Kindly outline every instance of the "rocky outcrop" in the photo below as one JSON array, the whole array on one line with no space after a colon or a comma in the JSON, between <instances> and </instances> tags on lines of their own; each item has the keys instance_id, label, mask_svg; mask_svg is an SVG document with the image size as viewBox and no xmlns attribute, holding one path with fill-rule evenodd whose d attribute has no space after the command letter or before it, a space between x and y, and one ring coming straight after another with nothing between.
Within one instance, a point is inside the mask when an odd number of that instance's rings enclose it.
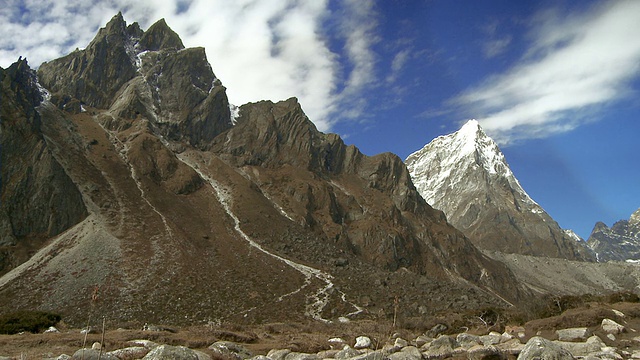
<instances>
[{"instance_id":1,"label":"rocky outcrop","mask_svg":"<svg viewBox=\"0 0 640 360\"><path fill-rule=\"evenodd\" d=\"M35 248L45 240L57 235L83 219L87 214L81 194L52 153L42 132L42 119L37 109L44 97L37 86L35 73L30 69L25 59L20 59L6 70L0 69L0 96L2 100L0 107L0 146L1 166L0 185L1 189L0 224L0 249L5 250L4 260L0 260L0 275L24 260L25 249Z\"/></svg>"},{"instance_id":2,"label":"rocky outcrop","mask_svg":"<svg viewBox=\"0 0 640 360\"><path fill-rule=\"evenodd\" d=\"M477 121L471 120L455 133L437 138L407 158L406 163L418 190L429 204L445 213L448 221L461 231L476 245L481 249L528 255L544 256L577 260L593 261L594 257L583 242L568 235L523 189L511 171L502 153L495 142L485 134Z\"/></svg>"},{"instance_id":3,"label":"rocky outcrop","mask_svg":"<svg viewBox=\"0 0 640 360\"><path fill-rule=\"evenodd\" d=\"M64 57L42 64L38 71L39 80L52 94L52 101L62 109L69 111L80 112L80 105L101 109L111 109L108 115L101 120L111 129L123 129L130 125L130 121L141 115L148 119L159 133L173 140L185 140L195 147L205 148L214 137L231 126L229 105L225 89L214 75L202 48L185 49L178 35L169 28L164 19L157 22L144 33L136 23L127 26L120 12L100 31L85 50L78 50Z\"/></svg>"},{"instance_id":4,"label":"rocky outcrop","mask_svg":"<svg viewBox=\"0 0 640 360\"><path fill-rule=\"evenodd\" d=\"M621 220L617 222L610 228L605 224L601 222L596 223L587 241L588 246L595 252L599 261L608 261L615 260L619 261L632 260L640 260L640 208L632 214L628 220Z\"/></svg>"},{"instance_id":5,"label":"rocky outcrop","mask_svg":"<svg viewBox=\"0 0 640 360\"><path fill-rule=\"evenodd\" d=\"M52 92L52 100L63 108L70 99L76 99L89 106L100 108L109 108L117 92L130 80L137 74L131 40L139 34L139 27L136 23L127 27L121 13L117 13L105 27L100 29L93 41L83 50L77 50L66 56L56 60L43 63L38 70L38 77L43 86Z\"/></svg>"}]
</instances>

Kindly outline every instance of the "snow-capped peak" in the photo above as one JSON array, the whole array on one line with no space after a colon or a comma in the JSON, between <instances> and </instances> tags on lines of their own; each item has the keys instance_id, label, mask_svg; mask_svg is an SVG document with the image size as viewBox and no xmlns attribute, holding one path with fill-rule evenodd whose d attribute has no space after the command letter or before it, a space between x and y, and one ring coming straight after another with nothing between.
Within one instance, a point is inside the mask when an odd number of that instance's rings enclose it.
<instances>
[{"instance_id":1,"label":"snow-capped peak","mask_svg":"<svg viewBox=\"0 0 640 360\"><path fill-rule=\"evenodd\" d=\"M529 210L535 213L545 212L528 196L511 171L503 154L496 143L486 134L477 120L473 119L468 121L457 131L448 135L439 136L420 150L416 151L407 158L406 164L411 174L417 189L429 204L438 208L444 200L444 188L452 189L465 180L469 170L474 169L483 169L485 173L491 176L506 178L511 187L520 194L523 201L529 204Z\"/></svg>"}]
</instances>

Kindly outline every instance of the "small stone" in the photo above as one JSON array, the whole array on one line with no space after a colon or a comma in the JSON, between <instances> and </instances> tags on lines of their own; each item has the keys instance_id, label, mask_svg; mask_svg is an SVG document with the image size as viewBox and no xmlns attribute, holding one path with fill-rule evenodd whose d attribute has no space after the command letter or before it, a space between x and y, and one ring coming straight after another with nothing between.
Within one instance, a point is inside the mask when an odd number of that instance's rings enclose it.
<instances>
[{"instance_id":1,"label":"small stone","mask_svg":"<svg viewBox=\"0 0 640 360\"><path fill-rule=\"evenodd\" d=\"M56 328L57 327L51 326L46 330L45 329L44 333L57 333L61 332Z\"/></svg>"},{"instance_id":2,"label":"small stone","mask_svg":"<svg viewBox=\"0 0 640 360\"><path fill-rule=\"evenodd\" d=\"M616 341L616 338L614 334L610 333L606 335L607 338L612 341Z\"/></svg>"},{"instance_id":3,"label":"small stone","mask_svg":"<svg viewBox=\"0 0 640 360\"><path fill-rule=\"evenodd\" d=\"M395 339L394 344L394 348L396 348L399 350L409 345L408 341L399 337Z\"/></svg>"},{"instance_id":4,"label":"small stone","mask_svg":"<svg viewBox=\"0 0 640 360\"><path fill-rule=\"evenodd\" d=\"M331 348L332 349L343 349L346 344L346 341L341 338L332 338L328 340L329 345Z\"/></svg>"},{"instance_id":5,"label":"small stone","mask_svg":"<svg viewBox=\"0 0 640 360\"><path fill-rule=\"evenodd\" d=\"M368 337L364 336L360 336L356 338L356 342L354 346L355 349L361 349L370 348L371 346L371 339Z\"/></svg>"},{"instance_id":6,"label":"small stone","mask_svg":"<svg viewBox=\"0 0 640 360\"><path fill-rule=\"evenodd\" d=\"M93 343L91 348L95 350L99 350L103 347L102 346L100 342L95 342Z\"/></svg>"},{"instance_id":7,"label":"small stone","mask_svg":"<svg viewBox=\"0 0 640 360\"><path fill-rule=\"evenodd\" d=\"M500 334L496 332L491 332L490 334L486 335L480 336L480 340L482 344L486 346L491 345L496 345L500 343L502 339L501 334Z\"/></svg>"}]
</instances>

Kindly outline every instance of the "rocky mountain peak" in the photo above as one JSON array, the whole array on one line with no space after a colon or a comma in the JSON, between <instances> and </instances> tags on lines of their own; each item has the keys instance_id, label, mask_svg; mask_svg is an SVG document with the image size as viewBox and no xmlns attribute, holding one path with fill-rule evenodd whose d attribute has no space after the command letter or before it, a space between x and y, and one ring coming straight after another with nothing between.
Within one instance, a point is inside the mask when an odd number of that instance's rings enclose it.
<instances>
[{"instance_id":1,"label":"rocky mountain peak","mask_svg":"<svg viewBox=\"0 0 640 360\"><path fill-rule=\"evenodd\" d=\"M470 120L459 130L451 134L438 137L418 151L412 154L405 160L417 189L429 204L445 213L449 221L471 239L480 248L505 252L557 257L572 259L593 259L584 245L562 230L558 225L524 190L510 169L503 154L496 143L483 130L477 120Z\"/></svg>"},{"instance_id":2,"label":"rocky mountain peak","mask_svg":"<svg viewBox=\"0 0 640 360\"><path fill-rule=\"evenodd\" d=\"M639 225L640 225L640 208L639 208L630 216L629 220L629 224L634 226Z\"/></svg>"},{"instance_id":3,"label":"rocky mountain peak","mask_svg":"<svg viewBox=\"0 0 640 360\"><path fill-rule=\"evenodd\" d=\"M619 261L640 259L640 208L632 214L628 220L620 220L614 223L610 228L604 222L597 222L594 227L587 241L588 246L595 252L599 261L604 261L615 260Z\"/></svg>"},{"instance_id":4,"label":"rocky mountain peak","mask_svg":"<svg viewBox=\"0 0 640 360\"><path fill-rule=\"evenodd\" d=\"M139 51L154 51L171 49L176 50L184 49L184 46L179 36L166 23L165 19L161 19L152 25L142 36L139 43Z\"/></svg>"}]
</instances>

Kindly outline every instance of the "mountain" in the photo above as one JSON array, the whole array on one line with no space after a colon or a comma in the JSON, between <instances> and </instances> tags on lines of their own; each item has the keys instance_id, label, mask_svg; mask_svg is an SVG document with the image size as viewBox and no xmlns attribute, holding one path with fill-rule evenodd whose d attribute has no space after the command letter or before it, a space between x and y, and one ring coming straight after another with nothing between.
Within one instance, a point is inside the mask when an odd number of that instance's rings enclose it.
<instances>
[{"instance_id":1,"label":"mountain","mask_svg":"<svg viewBox=\"0 0 640 360\"><path fill-rule=\"evenodd\" d=\"M616 260L620 261L631 260L640 260L640 208L632 214L628 220L621 220L617 222L610 228L605 224L601 222L596 223L587 241L588 246L593 250L597 257L598 261L605 261Z\"/></svg>"},{"instance_id":2,"label":"mountain","mask_svg":"<svg viewBox=\"0 0 640 360\"><path fill-rule=\"evenodd\" d=\"M334 320L340 317L384 317L393 315L395 298L402 297L404 317L454 307L458 309L509 305L529 298L507 266L486 256L420 197L402 160L390 153L368 157L335 135L318 132L295 98L276 103L266 101L242 105L233 116L224 85L214 74L202 48L187 48L162 19L143 32L137 23L127 25L121 14L115 15L86 48L41 65L35 75L23 59L2 72L2 189L1 228L4 240L0 247L4 266L0 279L0 308L5 309L43 309L61 312L69 324L85 324L88 319L103 316L113 322L188 324L214 322L258 323L267 321Z\"/></svg>"},{"instance_id":3,"label":"mountain","mask_svg":"<svg viewBox=\"0 0 640 360\"><path fill-rule=\"evenodd\" d=\"M470 120L459 130L452 134L436 138L420 150L408 156L406 163L417 189L429 204L445 213L448 221L461 231L481 249L528 255L554 257L575 260L594 260L582 241L566 233L523 189L509 167L502 152L494 141L486 135L476 120Z\"/></svg>"}]
</instances>

